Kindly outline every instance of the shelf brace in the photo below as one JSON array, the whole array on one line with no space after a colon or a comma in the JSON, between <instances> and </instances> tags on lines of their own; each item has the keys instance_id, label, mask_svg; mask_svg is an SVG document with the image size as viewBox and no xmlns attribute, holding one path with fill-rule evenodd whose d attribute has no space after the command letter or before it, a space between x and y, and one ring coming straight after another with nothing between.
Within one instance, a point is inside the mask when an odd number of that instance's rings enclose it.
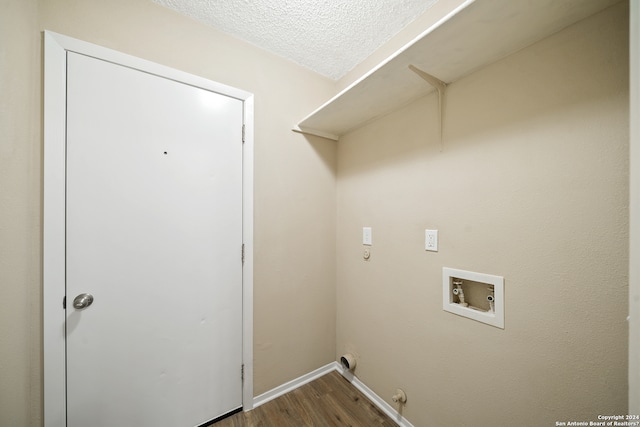
<instances>
[{"instance_id":1,"label":"shelf brace","mask_svg":"<svg viewBox=\"0 0 640 427\"><path fill-rule=\"evenodd\" d=\"M437 90L438 96L438 115L439 127L440 147L441 145L440 151L443 151L443 123L445 92L447 84L439 79L421 70L413 65L409 65L409 69L414 72Z\"/></svg>"}]
</instances>

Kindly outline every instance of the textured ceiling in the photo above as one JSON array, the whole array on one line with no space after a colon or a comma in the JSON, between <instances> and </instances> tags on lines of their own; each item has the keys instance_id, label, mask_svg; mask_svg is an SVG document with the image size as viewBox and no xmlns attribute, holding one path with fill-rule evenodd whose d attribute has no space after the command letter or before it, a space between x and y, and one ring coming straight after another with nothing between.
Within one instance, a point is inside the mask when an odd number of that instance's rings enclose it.
<instances>
[{"instance_id":1,"label":"textured ceiling","mask_svg":"<svg viewBox=\"0 0 640 427\"><path fill-rule=\"evenodd\" d=\"M290 60L335 80L340 78L434 4L438 0L152 0L156 3L202 21L218 29Z\"/></svg>"}]
</instances>

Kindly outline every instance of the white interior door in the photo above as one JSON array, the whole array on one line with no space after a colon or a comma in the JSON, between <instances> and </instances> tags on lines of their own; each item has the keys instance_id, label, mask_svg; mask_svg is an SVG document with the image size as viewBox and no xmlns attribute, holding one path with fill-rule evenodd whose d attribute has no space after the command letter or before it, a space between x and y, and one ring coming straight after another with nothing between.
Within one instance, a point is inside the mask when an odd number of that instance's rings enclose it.
<instances>
[{"instance_id":1,"label":"white interior door","mask_svg":"<svg viewBox=\"0 0 640 427\"><path fill-rule=\"evenodd\" d=\"M243 108L241 100L87 56L69 52L67 65L66 282L67 426L123 426L184 427L197 426L242 406L242 138ZM74 297L91 293L93 304L83 309L74 308Z\"/></svg>"}]
</instances>

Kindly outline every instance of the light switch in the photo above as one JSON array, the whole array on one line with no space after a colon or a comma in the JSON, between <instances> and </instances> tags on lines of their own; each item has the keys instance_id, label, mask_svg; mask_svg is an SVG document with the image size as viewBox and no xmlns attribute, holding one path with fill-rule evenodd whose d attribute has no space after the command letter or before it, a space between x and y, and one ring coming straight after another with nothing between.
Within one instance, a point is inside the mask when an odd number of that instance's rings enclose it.
<instances>
[{"instance_id":1,"label":"light switch","mask_svg":"<svg viewBox=\"0 0 640 427\"><path fill-rule=\"evenodd\" d=\"M437 252L438 250L438 230L425 230L425 249L428 251L433 251Z\"/></svg>"},{"instance_id":2,"label":"light switch","mask_svg":"<svg viewBox=\"0 0 640 427\"><path fill-rule=\"evenodd\" d=\"M372 244L372 231L371 227L363 227L363 245L367 245L371 246Z\"/></svg>"}]
</instances>

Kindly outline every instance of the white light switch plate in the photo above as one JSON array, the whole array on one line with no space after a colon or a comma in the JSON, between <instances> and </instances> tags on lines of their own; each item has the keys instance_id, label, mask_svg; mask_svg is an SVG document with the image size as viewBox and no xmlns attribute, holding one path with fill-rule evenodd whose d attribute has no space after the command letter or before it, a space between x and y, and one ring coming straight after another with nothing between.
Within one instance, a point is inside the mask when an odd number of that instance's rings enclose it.
<instances>
[{"instance_id":1,"label":"white light switch plate","mask_svg":"<svg viewBox=\"0 0 640 427\"><path fill-rule=\"evenodd\" d=\"M363 227L363 245L367 245L371 246L372 244L372 231L371 227Z\"/></svg>"},{"instance_id":2,"label":"white light switch plate","mask_svg":"<svg viewBox=\"0 0 640 427\"><path fill-rule=\"evenodd\" d=\"M425 230L425 249L428 251L433 251L437 252L438 250L438 230Z\"/></svg>"}]
</instances>

